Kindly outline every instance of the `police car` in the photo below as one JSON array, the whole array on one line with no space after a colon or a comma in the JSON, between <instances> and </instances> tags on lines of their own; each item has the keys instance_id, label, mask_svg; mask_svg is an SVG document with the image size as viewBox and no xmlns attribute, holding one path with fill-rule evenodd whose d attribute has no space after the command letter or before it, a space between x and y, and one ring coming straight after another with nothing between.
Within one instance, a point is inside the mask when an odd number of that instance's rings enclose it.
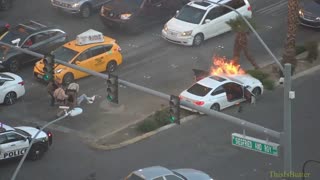
<instances>
[{"instance_id":1,"label":"police car","mask_svg":"<svg viewBox=\"0 0 320 180\"><path fill-rule=\"evenodd\" d=\"M18 157L24 155L32 139L36 134L39 130L37 128L24 126L16 127L11 127L7 125L0 123L0 160L8 159ZM41 131L38 135L31 148L27 157L31 160L36 160L40 159L47 150L48 150L52 143L52 132L47 132Z\"/></svg>"}]
</instances>

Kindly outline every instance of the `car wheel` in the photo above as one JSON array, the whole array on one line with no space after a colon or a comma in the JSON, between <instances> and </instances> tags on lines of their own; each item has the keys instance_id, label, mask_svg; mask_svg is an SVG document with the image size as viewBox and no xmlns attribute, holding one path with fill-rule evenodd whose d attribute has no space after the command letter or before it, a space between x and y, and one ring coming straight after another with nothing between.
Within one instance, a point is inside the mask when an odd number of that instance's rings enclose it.
<instances>
[{"instance_id":1,"label":"car wheel","mask_svg":"<svg viewBox=\"0 0 320 180\"><path fill-rule=\"evenodd\" d=\"M91 14L91 7L87 4L83 4L80 9L80 16L83 18L88 18Z\"/></svg>"},{"instance_id":2,"label":"car wheel","mask_svg":"<svg viewBox=\"0 0 320 180\"><path fill-rule=\"evenodd\" d=\"M17 100L17 94L14 92L10 92L6 94L4 100L4 104L6 105L10 105L14 104Z\"/></svg>"},{"instance_id":3,"label":"car wheel","mask_svg":"<svg viewBox=\"0 0 320 180\"><path fill-rule=\"evenodd\" d=\"M0 9L5 10L7 10L11 8L12 6L12 0L1 0L0 7Z\"/></svg>"},{"instance_id":4,"label":"car wheel","mask_svg":"<svg viewBox=\"0 0 320 180\"><path fill-rule=\"evenodd\" d=\"M256 95L256 97L261 95L261 89L257 87L253 89L252 94L254 94L255 97Z\"/></svg>"},{"instance_id":5,"label":"car wheel","mask_svg":"<svg viewBox=\"0 0 320 180\"><path fill-rule=\"evenodd\" d=\"M45 147L44 149L43 145L33 145L33 146L30 150L29 155L28 153L28 158L33 161L38 160L42 158L45 151Z\"/></svg>"},{"instance_id":6,"label":"car wheel","mask_svg":"<svg viewBox=\"0 0 320 180\"><path fill-rule=\"evenodd\" d=\"M200 34L196 34L193 41L193 46L200 46L202 43L204 39L203 35L199 33Z\"/></svg>"},{"instance_id":7,"label":"car wheel","mask_svg":"<svg viewBox=\"0 0 320 180\"><path fill-rule=\"evenodd\" d=\"M63 80L63 84L67 85L73 82L74 80L74 75L72 73L68 73L64 75Z\"/></svg>"},{"instance_id":8,"label":"car wheel","mask_svg":"<svg viewBox=\"0 0 320 180\"><path fill-rule=\"evenodd\" d=\"M113 60L111 61L107 64L106 71L110 73L115 71L115 70L117 67L117 63Z\"/></svg>"},{"instance_id":9,"label":"car wheel","mask_svg":"<svg viewBox=\"0 0 320 180\"><path fill-rule=\"evenodd\" d=\"M219 111L220 111L220 105L216 103L212 105L210 109L212 110Z\"/></svg>"},{"instance_id":10,"label":"car wheel","mask_svg":"<svg viewBox=\"0 0 320 180\"><path fill-rule=\"evenodd\" d=\"M8 68L10 72L15 73L19 71L20 65L18 61L14 59L12 60L10 60L9 67Z\"/></svg>"}]
</instances>

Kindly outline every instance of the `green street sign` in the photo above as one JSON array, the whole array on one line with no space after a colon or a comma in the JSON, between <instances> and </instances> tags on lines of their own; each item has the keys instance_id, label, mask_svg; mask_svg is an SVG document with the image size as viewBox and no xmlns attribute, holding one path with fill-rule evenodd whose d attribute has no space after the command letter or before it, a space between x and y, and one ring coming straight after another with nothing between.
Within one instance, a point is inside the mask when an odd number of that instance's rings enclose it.
<instances>
[{"instance_id":1,"label":"green street sign","mask_svg":"<svg viewBox=\"0 0 320 180\"><path fill-rule=\"evenodd\" d=\"M259 139L251 137L236 133L232 133L232 145L244 148L255 151L267 154L270 155L276 156L280 155L278 154L279 150L278 151L279 144L278 144L264 140Z\"/></svg>"}]
</instances>

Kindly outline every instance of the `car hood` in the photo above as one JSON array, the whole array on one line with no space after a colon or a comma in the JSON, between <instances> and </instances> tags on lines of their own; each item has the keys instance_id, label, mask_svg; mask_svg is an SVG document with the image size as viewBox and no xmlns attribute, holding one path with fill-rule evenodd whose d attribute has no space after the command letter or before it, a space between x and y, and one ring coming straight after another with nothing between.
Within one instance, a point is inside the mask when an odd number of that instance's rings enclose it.
<instances>
[{"instance_id":1,"label":"car hood","mask_svg":"<svg viewBox=\"0 0 320 180\"><path fill-rule=\"evenodd\" d=\"M31 138L34 138L36 134L39 130L39 129L33 127L21 126L19 127L14 127L16 128L24 131L28 133L33 137ZM43 131L41 131L38 135L36 139L39 139L47 137L47 134Z\"/></svg>"},{"instance_id":2,"label":"car hood","mask_svg":"<svg viewBox=\"0 0 320 180\"><path fill-rule=\"evenodd\" d=\"M58 0L56 1L63 2L69 4L80 2L82 0Z\"/></svg>"},{"instance_id":3,"label":"car hood","mask_svg":"<svg viewBox=\"0 0 320 180\"><path fill-rule=\"evenodd\" d=\"M315 16L320 17L320 3L318 3L313 0L311 1L309 1L301 3L301 6L304 11L311 13Z\"/></svg>"},{"instance_id":4,"label":"car hood","mask_svg":"<svg viewBox=\"0 0 320 180\"><path fill-rule=\"evenodd\" d=\"M170 19L167 23L167 26L169 30L172 30L180 32L184 32L189 31L195 29L198 25L179 20L175 18Z\"/></svg>"},{"instance_id":5,"label":"car hood","mask_svg":"<svg viewBox=\"0 0 320 180\"><path fill-rule=\"evenodd\" d=\"M193 179L198 180L213 180L210 176L203 172L198 170L190 169L175 169L177 170L172 170L182 175L188 179L193 180Z\"/></svg>"},{"instance_id":6,"label":"car hood","mask_svg":"<svg viewBox=\"0 0 320 180\"><path fill-rule=\"evenodd\" d=\"M132 7L128 4L124 3L121 1L120 1L114 0L116 1L111 1L108 3L104 5L104 8L117 14L129 13L133 13L139 9L140 8L134 7Z\"/></svg>"}]
</instances>

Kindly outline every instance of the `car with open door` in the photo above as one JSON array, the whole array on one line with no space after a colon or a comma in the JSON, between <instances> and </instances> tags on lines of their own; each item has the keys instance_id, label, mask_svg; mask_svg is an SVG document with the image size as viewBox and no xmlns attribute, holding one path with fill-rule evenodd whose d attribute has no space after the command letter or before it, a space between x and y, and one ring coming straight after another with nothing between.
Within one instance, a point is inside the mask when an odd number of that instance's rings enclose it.
<instances>
[{"instance_id":1,"label":"car with open door","mask_svg":"<svg viewBox=\"0 0 320 180\"><path fill-rule=\"evenodd\" d=\"M218 111L245 101L251 101L251 96L258 96L263 94L263 86L261 82L257 79L247 74L231 75L209 75L203 78L204 72L198 72L194 71L196 75L198 74L197 80L192 86L185 90L179 95L180 99L185 101L189 104L191 104ZM181 107L192 111L194 111L187 107L183 106Z\"/></svg>"},{"instance_id":2,"label":"car with open door","mask_svg":"<svg viewBox=\"0 0 320 180\"><path fill-rule=\"evenodd\" d=\"M4 69L13 73L17 72L22 68L24 64L32 62L39 59L39 58L15 49L7 45L15 46L38 53L42 54L46 54L50 52L63 44L67 41L67 34L63 31L58 28L52 26L48 26L35 21L30 21L11 28L5 33L0 37L0 41L8 45L0 44L0 69Z\"/></svg>"}]
</instances>

